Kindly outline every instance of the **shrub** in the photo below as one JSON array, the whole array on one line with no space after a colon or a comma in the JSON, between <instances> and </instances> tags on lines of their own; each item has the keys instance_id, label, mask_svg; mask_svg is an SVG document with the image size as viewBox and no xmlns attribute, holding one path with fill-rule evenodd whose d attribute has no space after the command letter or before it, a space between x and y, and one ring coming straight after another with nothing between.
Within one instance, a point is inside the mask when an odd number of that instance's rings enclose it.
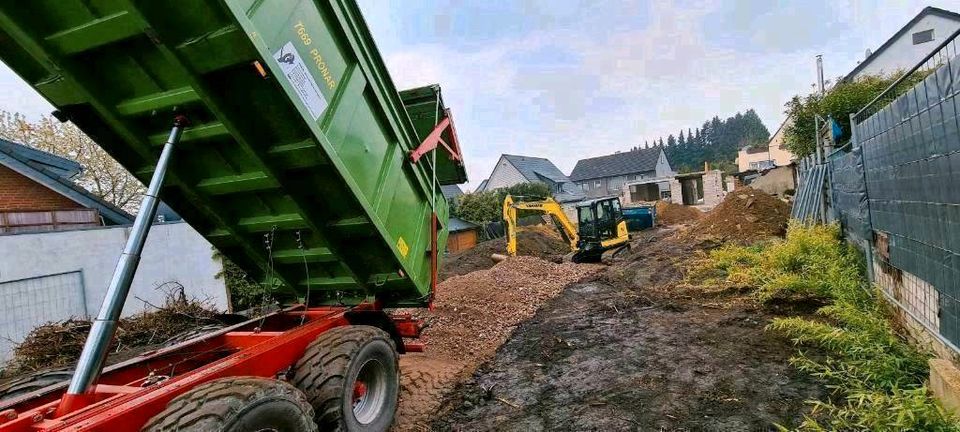
<instances>
[{"instance_id":1,"label":"shrub","mask_svg":"<svg viewBox=\"0 0 960 432\"><path fill-rule=\"evenodd\" d=\"M829 401L810 401L814 408L797 429L804 431L848 430L907 430L956 431L960 429L928 394L925 385L928 354L919 351L895 332L890 324L890 314L884 303L876 301L882 294L870 291L864 275L862 258L857 252L841 242L837 225L806 227L791 223L785 240L753 247L726 246L710 252L697 263L697 269L689 274L709 281L754 288L758 301L767 302L776 299L817 299L829 304L817 310L817 319L793 317L775 319L767 328L791 338L796 345L817 348L823 352L815 356L800 352L789 360L799 369L824 381L835 392Z\"/></svg>"},{"instance_id":2,"label":"shrub","mask_svg":"<svg viewBox=\"0 0 960 432\"><path fill-rule=\"evenodd\" d=\"M452 214L464 220L480 224L502 220L502 207L504 198L509 194L515 197L522 197L527 200L541 200L551 195L550 187L543 183L536 182L532 183L522 183L512 186L489 191L464 194L458 197L457 204L452 210ZM520 217L526 215L521 211Z\"/></svg>"},{"instance_id":3,"label":"shrub","mask_svg":"<svg viewBox=\"0 0 960 432\"><path fill-rule=\"evenodd\" d=\"M902 75L902 72L886 75L863 76L855 80L839 82L824 95L813 93L803 97L795 96L787 102L785 114L793 121L786 126L784 138L786 148L800 158L815 152L815 114L825 118L830 116L839 123L843 132L840 142L844 142L850 139L850 124L849 115L858 111L879 95ZM883 105L924 79L933 70L925 70L913 74L899 84L889 96L878 102Z\"/></svg>"}]
</instances>

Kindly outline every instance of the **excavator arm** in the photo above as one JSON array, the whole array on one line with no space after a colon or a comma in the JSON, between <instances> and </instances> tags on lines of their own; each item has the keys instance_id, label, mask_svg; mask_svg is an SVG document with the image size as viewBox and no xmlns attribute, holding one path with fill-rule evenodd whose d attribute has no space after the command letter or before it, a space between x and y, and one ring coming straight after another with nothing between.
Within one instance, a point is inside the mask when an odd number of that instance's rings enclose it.
<instances>
[{"instance_id":1,"label":"excavator arm","mask_svg":"<svg viewBox=\"0 0 960 432\"><path fill-rule=\"evenodd\" d=\"M517 251L516 232L517 222L517 210L529 210L541 212L550 215L564 240L568 243L572 251L576 251L579 238L577 230L567 217L559 203L549 197L541 201L519 202L514 202L513 197L509 195L504 198L503 209L503 218L505 223L505 227L507 242L507 253L511 256L515 256Z\"/></svg>"}]
</instances>

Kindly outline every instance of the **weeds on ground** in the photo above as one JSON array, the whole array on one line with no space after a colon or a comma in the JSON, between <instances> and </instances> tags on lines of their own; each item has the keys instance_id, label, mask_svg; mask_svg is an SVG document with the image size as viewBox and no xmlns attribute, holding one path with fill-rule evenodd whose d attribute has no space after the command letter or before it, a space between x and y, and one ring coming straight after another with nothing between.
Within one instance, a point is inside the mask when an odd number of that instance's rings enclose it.
<instances>
[{"instance_id":1,"label":"weeds on ground","mask_svg":"<svg viewBox=\"0 0 960 432\"><path fill-rule=\"evenodd\" d=\"M820 348L826 355L810 356L801 351L790 360L798 369L824 380L833 391L829 401L809 401L814 408L797 429L803 431L848 430L891 430L960 431L959 427L928 394L924 383L928 374L927 355L910 345L891 328L890 312L868 288L860 255L840 241L838 226L807 227L792 223L785 240L752 247L726 246L704 255L688 274L688 279L700 284L715 283L729 287L754 288L757 299L762 302L818 300L828 304L817 311L818 319L792 317L775 319L768 329L782 333L801 346Z\"/></svg>"}]
</instances>

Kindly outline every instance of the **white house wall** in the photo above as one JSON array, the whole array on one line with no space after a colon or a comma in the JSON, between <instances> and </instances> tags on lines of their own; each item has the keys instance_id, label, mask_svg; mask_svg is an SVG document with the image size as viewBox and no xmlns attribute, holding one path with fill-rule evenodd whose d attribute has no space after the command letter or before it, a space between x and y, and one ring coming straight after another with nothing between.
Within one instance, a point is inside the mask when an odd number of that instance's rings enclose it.
<instances>
[{"instance_id":1,"label":"white house wall","mask_svg":"<svg viewBox=\"0 0 960 432\"><path fill-rule=\"evenodd\" d=\"M655 169L656 177L663 177L672 176L676 174L672 169L668 161L664 151L661 150Z\"/></svg>"},{"instance_id":2,"label":"white house wall","mask_svg":"<svg viewBox=\"0 0 960 432\"><path fill-rule=\"evenodd\" d=\"M86 315L91 316L96 314L105 295L106 289L130 231L129 225L91 229L37 233L26 233L0 236L0 283L80 271L82 275ZM174 281L184 285L186 297L209 301L210 306L225 311L229 305L224 281L215 277L222 269L221 260L213 258L213 247L185 222L154 224L147 239L140 263L122 314L128 316L150 308L143 301L162 306L166 294L156 288L164 283Z\"/></svg>"},{"instance_id":3,"label":"white house wall","mask_svg":"<svg viewBox=\"0 0 960 432\"><path fill-rule=\"evenodd\" d=\"M484 190L488 191L511 186L522 183L527 182L526 178L506 159L502 157L491 174Z\"/></svg>"},{"instance_id":4,"label":"white house wall","mask_svg":"<svg viewBox=\"0 0 960 432\"><path fill-rule=\"evenodd\" d=\"M878 54L874 59L853 77L860 77L866 75L889 74L902 69L908 69L921 60L949 36L960 27L960 21L933 14L928 14L922 18L889 46ZM916 45L913 44L912 34L933 28L933 40Z\"/></svg>"}]
</instances>

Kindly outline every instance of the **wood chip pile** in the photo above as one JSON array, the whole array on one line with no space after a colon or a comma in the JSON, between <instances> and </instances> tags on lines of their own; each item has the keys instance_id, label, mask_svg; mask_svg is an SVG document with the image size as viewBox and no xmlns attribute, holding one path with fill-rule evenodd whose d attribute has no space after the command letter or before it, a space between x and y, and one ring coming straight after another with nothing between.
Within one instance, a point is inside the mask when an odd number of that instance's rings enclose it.
<instances>
[{"instance_id":1,"label":"wood chip pile","mask_svg":"<svg viewBox=\"0 0 960 432\"><path fill-rule=\"evenodd\" d=\"M532 257L518 256L504 261L489 269L453 277L438 285L433 320L424 335L430 353L447 358L460 360L469 359L474 367L489 358L506 339L515 326L522 321L531 317L542 304L559 293L565 286L602 270L604 266L567 263L557 264Z\"/></svg>"}]
</instances>

